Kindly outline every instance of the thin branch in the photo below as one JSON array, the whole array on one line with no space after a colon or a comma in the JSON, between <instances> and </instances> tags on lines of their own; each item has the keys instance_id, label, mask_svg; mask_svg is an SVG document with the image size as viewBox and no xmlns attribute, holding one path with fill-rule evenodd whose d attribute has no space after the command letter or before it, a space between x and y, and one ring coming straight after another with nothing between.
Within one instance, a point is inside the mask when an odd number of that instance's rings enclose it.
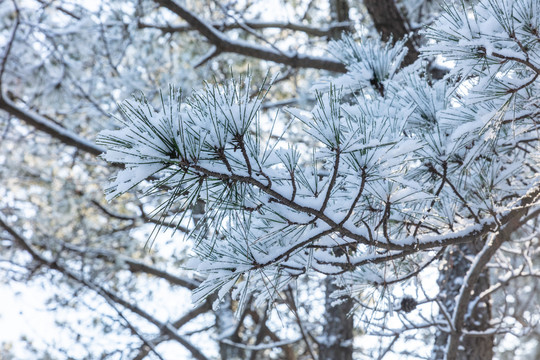
<instances>
[{"instance_id":1,"label":"thin branch","mask_svg":"<svg viewBox=\"0 0 540 360\"><path fill-rule=\"evenodd\" d=\"M148 215L144 212L141 207L141 214L140 218L145 221L161 226L172 229L179 230L185 233L189 233L190 231L189 229L179 224L176 224L172 222L167 222L163 220L160 220ZM109 216L121 220L130 221L134 222L140 217L119 214L108 209L95 200L91 200L92 204L99 208L102 212Z\"/></svg>"},{"instance_id":2,"label":"thin branch","mask_svg":"<svg viewBox=\"0 0 540 360\"><path fill-rule=\"evenodd\" d=\"M212 46L212 48L195 63L193 64L193 68L197 68L204 65L206 63L215 57L219 56L221 54L221 50L217 47L216 46Z\"/></svg>"},{"instance_id":3,"label":"thin branch","mask_svg":"<svg viewBox=\"0 0 540 360\"><path fill-rule=\"evenodd\" d=\"M389 352L394 344L398 339L400 335L398 332L397 334L395 334L391 342L390 343L382 353L381 353L377 359L378 360L383 360L384 356Z\"/></svg>"},{"instance_id":4,"label":"thin branch","mask_svg":"<svg viewBox=\"0 0 540 360\"><path fill-rule=\"evenodd\" d=\"M254 36L254 37L267 44L272 48L278 52L278 53L282 54L284 53L265 37L261 34L257 33L254 29L245 24L244 20L239 20L234 16L218 1L214 0L214 2L217 6L221 8L224 14L225 15L233 19L234 22L239 25L241 29Z\"/></svg>"},{"instance_id":5,"label":"thin branch","mask_svg":"<svg viewBox=\"0 0 540 360\"><path fill-rule=\"evenodd\" d=\"M84 248L68 243L62 243L64 249L77 253L84 256L92 256L106 260L114 263L118 262L126 264L131 272L137 273L137 272L149 274L165 280L173 285L181 286L190 290L196 289L199 285L199 282L190 278L178 276L144 263L144 262L126 256L120 255L114 252L101 249Z\"/></svg>"},{"instance_id":6,"label":"thin branch","mask_svg":"<svg viewBox=\"0 0 540 360\"><path fill-rule=\"evenodd\" d=\"M149 341L148 341L144 335L140 333L136 327L127 319L123 313L110 298L106 297L105 298L108 303L124 321L125 322L127 327L146 345L160 360L164 360L162 356L158 353L153 344Z\"/></svg>"},{"instance_id":7,"label":"thin branch","mask_svg":"<svg viewBox=\"0 0 540 360\"><path fill-rule=\"evenodd\" d=\"M350 26L352 22L344 22L334 23L327 26L317 27L313 27L298 23L271 21L239 21L234 23L224 22L210 22L208 25L222 32L235 29L241 29L245 26L252 29L263 30L261 29L275 28L283 30L289 30L303 32L310 36L325 37L330 36L332 31L337 28L341 28L345 26ZM165 33L173 33L180 32L197 31L194 27L188 24L174 26L170 25L160 25L140 22L136 25L141 29L145 29L147 28L160 30Z\"/></svg>"},{"instance_id":8,"label":"thin branch","mask_svg":"<svg viewBox=\"0 0 540 360\"><path fill-rule=\"evenodd\" d=\"M273 343L258 344L252 345L248 345L234 342L229 339L224 339L220 341L228 345L229 345L246 350L255 351L253 352L267 349L271 349L288 345L298 342L302 340L301 336L300 338L283 340Z\"/></svg>"},{"instance_id":9,"label":"thin branch","mask_svg":"<svg viewBox=\"0 0 540 360\"><path fill-rule=\"evenodd\" d=\"M312 348L308 337L301 320L294 298L294 295L290 284L287 289L289 306L288 306L291 310L295 318L300 330L303 339L306 344L306 347L312 359L316 360L317 359Z\"/></svg>"},{"instance_id":10,"label":"thin branch","mask_svg":"<svg viewBox=\"0 0 540 360\"><path fill-rule=\"evenodd\" d=\"M335 159L334 164L333 173L328 185L326 194L319 212L324 213L324 212L326 208L332 192L334 189L338 176L339 172L340 160L341 151L339 148L335 150Z\"/></svg>"},{"instance_id":11,"label":"thin branch","mask_svg":"<svg viewBox=\"0 0 540 360\"><path fill-rule=\"evenodd\" d=\"M66 9L65 8L55 4L56 9L57 9L63 13L77 20L81 20L81 17L70 11ZM49 6L52 5L53 2L51 1L48 3L43 0L36 0L36 1L45 6Z\"/></svg>"},{"instance_id":12,"label":"thin branch","mask_svg":"<svg viewBox=\"0 0 540 360\"><path fill-rule=\"evenodd\" d=\"M490 52L489 54L494 57L500 59L507 61L512 61L520 63L528 67L534 71L537 75L540 74L540 67L537 66L527 59L522 59L518 57L511 56L505 55L495 52ZM482 51L484 54L488 54L485 48L481 46L478 51Z\"/></svg>"},{"instance_id":13,"label":"thin branch","mask_svg":"<svg viewBox=\"0 0 540 360\"><path fill-rule=\"evenodd\" d=\"M441 256L446 248L442 247L434 256L421 265L416 270L412 271L405 275L391 280L375 281L373 285L387 286L396 283L400 283L414 276L416 276L426 268L437 259Z\"/></svg>"},{"instance_id":14,"label":"thin branch","mask_svg":"<svg viewBox=\"0 0 540 360\"><path fill-rule=\"evenodd\" d=\"M194 319L198 316L211 310L212 309L211 302L208 300L185 314L177 320L171 324L175 329L179 329L190 321ZM144 343L144 341L137 354L132 360L141 360L145 358L151 350L151 348L148 344ZM170 339L171 338L167 336L163 336L163 332L151 340L148 341L155 346L159 345L161 343Z\"/></svg>"}]
</instances>

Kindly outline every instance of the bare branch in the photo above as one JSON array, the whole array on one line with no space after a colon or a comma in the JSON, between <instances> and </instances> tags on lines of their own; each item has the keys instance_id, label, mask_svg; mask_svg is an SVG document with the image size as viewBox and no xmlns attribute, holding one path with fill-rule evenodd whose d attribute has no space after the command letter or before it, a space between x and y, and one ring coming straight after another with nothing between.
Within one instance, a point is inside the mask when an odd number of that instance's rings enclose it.
<instances>
[{"instance_id":1,"label":"bare branch","mask_svg":"<svg viewBox=\"0 0 540 360\"><path fill-rule=\"evenodd\" d=\"M91 255L95 257L107 260L111 262L120 262L126 264L131 272L139 272L149 274L168 281L170 284L184 287L191 290L195 289L199 285L198 281L172 274L168 272L147 264L139 260L136 260L129 257L120 255L112 251L101 249L82 248L68 243L62 243L65 249L72 251L85 256Z\"/></svg>"},{"instance_id":2,"label":"bare branch","mask_svg":"<svg viewBox=\"0 0 540 360\"><path fill-rule=\"evenodd\" d=\"M171 324L175 329L180 329L184 325L201 314L208 312L212 309L211 303L208 299L207 301L187 313ZM147 344L144 342L136 356L131 360L141 360L145 358L152 349L150 345L156 346L160 343L169 339L169 337L165 336L158 336L152 340L147 341L151 344Z\"/></svg>"},{"instance_id":3,"label":"bare branch","mask_svg":"<svg viewBox=\"0 0 540 360\"><path fill-rule=\"evenodd\" d=\"M344 22L334 23L328 26L317 27L313 27L306 25L297 23L273 21L244 21L231 23L225 22L212 22L208 24L221 32L236 29L242 29L244 25L252 29L262 30L263 29L273 28L303 32L311 36L325 37L330 35L334 29L352 25L350 22ZM189 24L173 26L171 25L158 25L139 22L138 24L138 28L143 29L147 28L160 30L165 33L172 33L181 32L196 31L196 29Z\"/></svg>"},{"instance_id":4,"label":"bare branch","mask_svg":"<svg viewBox=\"0 0 540 360\"><path fill-rule=\"evenodd\" d=\"M189 233L191 231L182 225L157 219L146 214L141 207L141 216L132 216L120 214L114 212L102 205L96 200L90 201L104 213L109 216L120 220L131 221L133 222L140 218L145 221L152 223L160 227L164 227L172 229L179 230L185 233Z\"/></svg>"}]
</instances>

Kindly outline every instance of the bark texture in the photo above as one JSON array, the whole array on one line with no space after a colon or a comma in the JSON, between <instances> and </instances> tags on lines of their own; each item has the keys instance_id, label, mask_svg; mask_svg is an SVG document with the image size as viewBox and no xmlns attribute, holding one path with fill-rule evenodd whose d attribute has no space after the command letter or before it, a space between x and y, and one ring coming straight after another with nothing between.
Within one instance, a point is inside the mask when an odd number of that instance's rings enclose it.
<instances>
[{"instance_id":1,"label":"bark texture","mask_svg":"<svg viewBox=\"0 0 540 360\"><path fill-rule=\"evenodd\" d=\"M364 4L373 22L376 29L381 35L382 40L386 41L393 37L394 41L399 40L409 35L410 31L407 25L406 19L399 11L394 0L364 0ZM418 58L419 52L414 45L412 37L406 44L408 52L404 60L404 65L408 65L414 62Z\"/></svg>"},{"instance_id":2,"label":"bark texture","mask_svg":"<svg viewBox=\"0 0 540 360\"><path fill-rule=\"evenodd\" d=\"M350 22L349 13L350 8L349 5L348 0L330 0L330 4L331 16L332 23L339 23ZM342 32L351 32L351 27L347 25L333 28L330 35L332 39L340 39Z\"/></svg>"}]
</instances>

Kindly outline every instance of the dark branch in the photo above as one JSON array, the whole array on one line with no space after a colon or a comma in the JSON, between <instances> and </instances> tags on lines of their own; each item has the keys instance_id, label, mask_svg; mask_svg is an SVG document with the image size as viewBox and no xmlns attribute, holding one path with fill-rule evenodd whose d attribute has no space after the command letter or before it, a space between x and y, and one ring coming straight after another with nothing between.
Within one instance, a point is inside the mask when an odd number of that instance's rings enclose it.
<instances>
[{"instance_id":1,"label":"dark branch","mask_svg":"<svg viewBox=\"0 0 540 360\"><path fill-rule=\"evenodd\" d=\"M220 31L224 31L236 29L242 29L242 25L250 28L259 30L264 29L273 28L303 32L309 35L314 36L323 37L330 36L333 30L341 28L351 24L348 22L342 22L323 27L312 27L307 25L287 22L269 21L247 21L240 23L218 22L211 22L208 25ZM178 26L166 25L157 25L138 22L138 28L143 29L149 28L159 30L165 33L173 33L180 32L197 31L194 27L189 24L177 25Z\"/></svg>"},{"instance_id":2,"label":"dark branch","mask_svg":"<svg viewBox=\"0 0 540 360\"><path fill-rule=\"evenodd\" d=\"M189 350L194 358L198 360L208 360L192 343L177 333L176 329L169 324L162 322L138 306L122 298L115 293L92 281L84 278L75 273L62 264L55 260L50 260L40 254L32 247L31 243L0 218L0 227L7 231L14 240L17 246L27 251L31 256L33 260L46 267L52 270L56 270L68 278L77 282L94 291L104 298L118 304L151 323L160 329L172 339L176 341Z\"/></svg>"}]
</instances>

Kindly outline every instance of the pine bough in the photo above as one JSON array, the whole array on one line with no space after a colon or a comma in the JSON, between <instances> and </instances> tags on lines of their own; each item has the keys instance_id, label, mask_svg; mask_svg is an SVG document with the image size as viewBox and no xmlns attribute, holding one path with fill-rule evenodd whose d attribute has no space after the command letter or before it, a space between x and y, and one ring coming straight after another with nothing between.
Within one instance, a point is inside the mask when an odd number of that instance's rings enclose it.
<instances>
[{"instance_id":1,"label":"pine bough","mask_svg":"<svg viewBox=\"0 0 540 360\"><path fill-rule=\"evenodd\" d=\"M537 0L483 1L470 12L461 4L447 6L441 18L425 32L430 44L423 49L424 56L441 56L453 64L448 75L440 81L431 81L421 59L407 68L399 68L406 51L403 41L391 46L369 38L357 43L347 36L331 45L333 51L347 67L348 73L316 88L317 104L311 112L288 110L304 127L312 155L287 142L274 127L269 135L261 122L260 109L268 87L263 84L256 96L252 96L250 78L209 87L186 100L174 88L157 111L144 99L123 103L124 129L102 132L98 141L109 149L103 156L108 162L125 164L106 190L109 200L148 180L150 192L165 187L169 190L164 212L174 204L189 210L198 201L205 201L205 217L193 231L198 271L206 274L206 279L194 293L194 301L200 301L216 291L221 299L229 290L242 303L253 293L261 302L275 296L288 283L310 270L342 277L348 293L354 293L363 284L395 283L412 271L410 264L429 260L441 247L466 242L499 230L517 216L523 216L523 208L536 206L538 198L540 101L540 6ZM394 275L384 275L390 261Z\"/></svg>"}]
</instances>

